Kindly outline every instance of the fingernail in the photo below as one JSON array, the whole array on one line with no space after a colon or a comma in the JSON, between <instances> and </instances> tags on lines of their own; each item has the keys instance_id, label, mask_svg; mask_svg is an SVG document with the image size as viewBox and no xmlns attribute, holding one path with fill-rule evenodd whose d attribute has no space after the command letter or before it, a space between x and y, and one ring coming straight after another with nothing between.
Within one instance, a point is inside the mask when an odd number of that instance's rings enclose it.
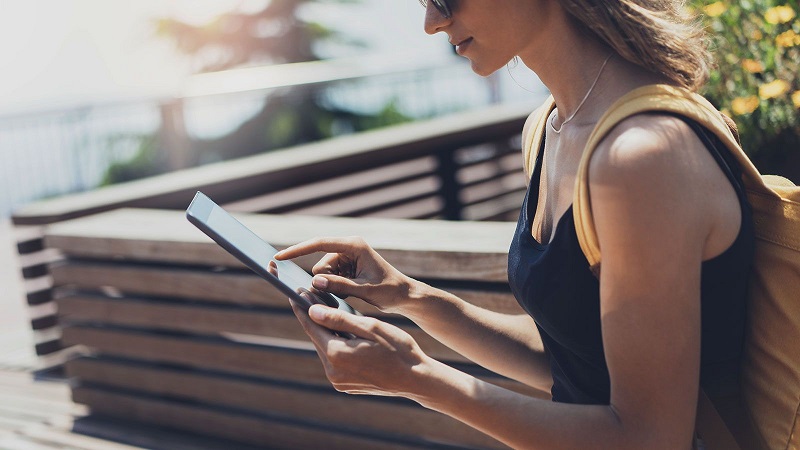
<instances>
[{"instance_id":1,"label":"fingernail","mask_svg":"<svg viewBox=\"0 0 800 450\"><path fill-rule=\"evenodd\" d=\"M328 284L328 280L324 277L320 276L314 276L312 279L312 283L313 287L320 289L324 289L327 288Z\"/></svg>"},{"instance_id":2,"label":"fingernail","mask_svg":"<svg viewBox=\"0 0 800 450\"><path fill-rule=\"evenodd\" d=\"M328 314L327 308L319 305L312 305L309 311L309 315L312 319L319 320L324 320Z\"/></svg>"}]
</instances>

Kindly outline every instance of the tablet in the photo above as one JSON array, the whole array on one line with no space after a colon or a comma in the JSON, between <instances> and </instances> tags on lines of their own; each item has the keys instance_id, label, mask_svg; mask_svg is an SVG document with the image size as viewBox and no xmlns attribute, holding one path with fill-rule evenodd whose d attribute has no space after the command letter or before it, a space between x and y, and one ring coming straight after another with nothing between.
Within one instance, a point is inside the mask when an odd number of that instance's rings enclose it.
<instances>
[{"instance_id":1,"label":"tablet","mask_svg":"<svg viewBox=\"0 0 800 450\"><path fill-rule=\"evenodd\" d=\"M312 276L291 261L278 261L273 258L277 250L259 237L201 192L197 192L186 212L187 219L198 228L248 267L306 310L314 303L322 304L354 314L361 315L342 299L329 293L320 291L312 287Z\"/></svg>"}]
</instances>

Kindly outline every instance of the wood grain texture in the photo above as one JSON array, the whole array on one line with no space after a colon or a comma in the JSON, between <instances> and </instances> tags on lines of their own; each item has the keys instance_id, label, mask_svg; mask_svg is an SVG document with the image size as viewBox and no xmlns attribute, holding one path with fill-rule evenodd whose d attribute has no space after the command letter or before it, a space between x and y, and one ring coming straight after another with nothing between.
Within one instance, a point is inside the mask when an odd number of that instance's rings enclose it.
<instances>
[{"instance_id":1,"label":"wood grain texture","mask_svg":"<svg viewBox=\"0 0 800 450\"><path fill-rule=\"evenodd\" d=\"M213 373L154 367L127 362L96 359L78 359L67 364L67 375L79 378L83 382L92 383L108 388L117 388L129 391L141 391L151 394L210 404L271 413L288 417L296 417L322 422L332 425L336 424L401 435L416 436L426 439L485 448L507 448L498 442L452 418L424 408L413 402L366 396L352 396L340 393L332 389L310 389L299 386L279 385L262 380L237 377L225 377Z\"/></svg>"},{"instance_id":2,"label":"wood grain texture","mask_svg":"<svg viewBox=\"0 0 800 450\"><path fill-rule=\"evenodd\" d=\"M515 225L508 222L467 222L357 218L262 215L237 215L239 220L278 249L317 236L361 236L374 247L391 263L408 275L436 279L462 279L507 282L507 253ZM244 266L189 223L180 212L125 209L54 225L47 230L46 241L48 247L55 248L72 257L106 258L117 260L135 260L240 267ZM308 269L319 256L298 261Z\"/></svg>"},{"instance_id":3,"label":"wood grain texture","mask_svg":"<svg viewBox=\"0 0 800 450\"><path fill-rule=\"evenodd\" d=\"M97 292L104 292L113 296L133 296L164 297L189 301L211 302L246 306L259 306L279 308L288 308L287 298L270 284L246 269L231 271L216 271L209 268L194 268L174 266L154 266L135 264L106 263L91 261L70 261L51 267L53 278L58 286ZM496 311L512 314L524 313L506 286L492 283L476 286L472 283L460 282L439 283L431 281L432 285L447 290L476 305ZM352 306L365 314L382 317L387 315L359 299L351 298Z\"/></svg>"},{"instance_id":4,"label":"wood grain texture","mask_svg":"<svg viewBox=\"0 0 800 450\"><path fill-rule=\"evenodd\" d=\"M216 339L174 335L160 335L129 330L69 326L64 328L62 339L68 345L80 345L102 355L121 357L151 363L165 363L229 373L233 375L239 374L326 387L330 385L313 347L310 343L247 335L227 334ZM458 368L484 380L514 391L541 398L544 394L522 384L471 365L454 365Z\"/></svg>"},{"instance_id":5,"label":"wood grain texture","mask_svg":"<svg viewBox=\"0 0 800 450\"><path fill-rule=\"evenodd\" d=\"M173 331L214 336L229 334L250 335L297 341L310 342L291 310L287 307L281 310L248 308L229 306L146 300L131 298L110 298L88 295L70 295L57 300L60 323L66 325L71 323L121 326L149 331ZM395 324L412 336L426 354L443 361L468 362L467 359L438 342L408 320Z\"/></svg>"},{"instance_id":6,"label":"wood grain texture","mask_svg":"<svg viewBox=\"0 0 800 450\"><path fill-rule=\"evenodd\" d=\"M417 441L415 445L408 442L398 442L394 440L395 436L387 435L382 440L379 435L369 436L356 434L349 430L336 430L332 428L325 428L323 424L294 422L277 417L247 415L234 411L219 409L197 408L196 405L155 398L146 398L94 388L76 387L73 391L73 398L76 402L88 405L93 413L106 415L223 438L271 448L315 448L338 449L384 449L389 450L419 448L425 448L425 441Z\"/></svg>"}]
</instances>

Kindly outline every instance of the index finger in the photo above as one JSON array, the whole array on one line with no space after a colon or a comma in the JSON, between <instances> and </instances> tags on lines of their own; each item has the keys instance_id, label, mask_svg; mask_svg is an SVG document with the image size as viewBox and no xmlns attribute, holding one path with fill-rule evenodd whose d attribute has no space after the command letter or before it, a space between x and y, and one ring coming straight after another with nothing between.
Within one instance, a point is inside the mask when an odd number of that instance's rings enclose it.
<instances>
[{"instance_id":1,"label":"index finger","mask_svg":"<svg viewBox=\"0 0 800 450\"><path fill-rule=\"evenodd\" d=\"M319 252L330 253L344 253L353 249L354 245L353 240L346 238L321 237L311 239L291 246L275 254L274 258L278 260L286 260Z\"/></svg>"}]
</instances>

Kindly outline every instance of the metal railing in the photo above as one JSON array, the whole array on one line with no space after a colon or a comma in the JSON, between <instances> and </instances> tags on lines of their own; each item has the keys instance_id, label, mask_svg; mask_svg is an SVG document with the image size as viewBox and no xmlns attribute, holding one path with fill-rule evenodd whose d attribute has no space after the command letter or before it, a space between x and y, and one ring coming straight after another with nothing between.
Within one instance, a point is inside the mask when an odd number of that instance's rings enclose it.
<instances>
[{"instance_id":1,"label":"metal railing","mask_svg":"<svg viewBox=\"0 0 800 450\"><path fill-rule=\"evenodd\" d=\"M67 109L0 116L0 217L8 216L15 208L34 200L92 189L103 183L109 167L118 163L129 163L143 157L146 147L156 141L169 149L168 169L178 169L226 158L227 151L198 157L192 143L201 140L214 140L231 132L258 113L268 99L280 97L283 104L310 102L360 114L375 114L390 104L400 115L409 120L428 118L498 102L533 101L541 97L541 92L528 92L516 86L508 86L510 79L501 77L482 78L474 75L462 60L446 58L434 64L415 61L402 55L388 56L314 62L235 70L191 77L180 95L173 98L144 98L139 100L89 105ZM330 135L340 135L356 131L344 121L337 123L330 125Z\"/></svg>"}]
</instances>

